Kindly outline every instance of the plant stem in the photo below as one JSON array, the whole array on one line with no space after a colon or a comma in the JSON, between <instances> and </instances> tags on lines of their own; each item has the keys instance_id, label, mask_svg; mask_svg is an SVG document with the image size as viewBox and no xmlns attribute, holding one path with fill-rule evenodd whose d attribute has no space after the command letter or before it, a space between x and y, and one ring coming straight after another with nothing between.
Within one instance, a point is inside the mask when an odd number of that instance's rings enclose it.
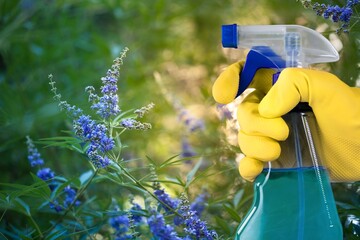
<instances>
[{"instance_id":1,"label":"plant stem","mask_svg":"<svg viewBox=\"0 0 360 240\"><path fill-rule=\"evenodd\" d=\"M63 215L58 219L58 221L47 230L43 233L50 232L65 218L65 217L70 211L71 209L74 205L78 199L88 187L94 178L97 174L99 170L97 169L96 169L93 174L88 181L84 187L79 190L79 191L72 202L65 211Z\"/></svg>"},{"instance_id":2,"label":"plant stem","mask_svg":"<svg viewBox=\"0 0 360 240\"><path fill-rule=\"evenodd\" d=\"M40 239L43 239L44 237L41 231L39 226L38 225L32 217L30 214L29 216L28 216L31 222L34 226L35 227L37 232L38 232Z\"/></svg>"},{"instance_id":3,"label":"plant stem","mask_svg":"<svg viewBox=\"0 0 360 240\"><path fill-rule=\"evenodd\" d=\"M132 181L139 187L145 191L152 197L162 204L164 206L171 210L172 212L178 216L183 217L182 215L181 215L174 209L167 204L165 203L161 200L153 193L150 191L140 182L122 166L120 165L122 164L117 163L117 164L120 168L125 174L125 176L129 178Z\"/></svg>"}]
</instances>

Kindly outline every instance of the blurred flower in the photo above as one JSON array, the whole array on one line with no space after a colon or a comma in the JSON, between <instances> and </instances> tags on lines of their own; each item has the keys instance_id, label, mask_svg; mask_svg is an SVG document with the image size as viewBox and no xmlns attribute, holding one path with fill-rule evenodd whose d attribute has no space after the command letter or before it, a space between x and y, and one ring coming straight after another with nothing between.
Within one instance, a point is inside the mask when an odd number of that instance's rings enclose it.
<instances>
[{"instance_id":1,"label":"blurred flower","mask_svg":"<svg viewBox=\"0 0 360 240\"><path fill-rule=\"evenodd\" d=\"M133 222L138 223L142 222L143 217L141 215L135 214L134 213L134 212L141 211L142 209L140 205L132 201L131 202L133 206L131 208L130 212L132 212L132 216L131 218L135 221Z\"/></svg>"},{"instance_id":2,"label":"blurred flower","mask_svg":"<svg viewBox=\"0 0 360 240\"><path fill-rule=\"evenodd\" d=\"M140 233L136 231L136 227L141 225L140 224L144 222L142 221L143 217L138 213L138 211L142 211L142 209L140 205L134 202L134 200L131 195L130 198L130 202L132 205L131 209L128 211L120 211L120 209L115 200L114 198L113 200L114 212L116 216L112 217L109 218L108 222L111 227L114 228L115 232L114 235L114 239L122 240L129 239L139 239L137 238L140 234Z\"/></svg>"},{"instance_id":3,"label":"blurred flower","mask_svg":"<svg viewBox=\"0 0 360 240\"><path fill-rule=\"evenodd\" d=\"M161 206L165 209L166 213L172 213L178 206L179 202L177 199L173 199L162 189L156 189L154 192L154 193L161 202L160 201Z\"/></svg>"},{"instance_id":4,"label":"blurred flower","mask_svg":"<svg viewBox=\"0 0 360 240\"><path fill-rule=\"evenodd\" d=\"M69 207L73 204L76 206L80 205L80 201L76 200L76 190L72 188L70 187L72 186L66 186L63 190L61 194L62 194L64 199L63 199L62 203L63 204L59 203L59 197L58 199L54 199L53 201L49 203L50 208L55 210L55 211L59 212ZM59 184L52 180L55 178L55 173L49 168L42 168L37 171L37 176L44 181L48 182L48 185L51 191L55 191L54 190L58 185ZM36 157L40 157L40 154L37 149L34 145L32 139L28 136L27 136L28 154L28 159L30 156L34 156L34 152ZM42 164L41 165L45 162L41 159L42 160ZM33 166L30 161L31 166L32 165L33 168Z\"/></svg>"},{"instance_id":5,"label":"blurred flower","mask_svg":"<svg viewBox=\"0 0 360 240\"><path fill-rule=\"evenodd\" d=\"M72 206L72 205L77 206L78 206L82 203L80 201L76 200L76 190L72 188L68 185L69 186L66 186L62 192L63 196L64 194L62 203L63 204L59 203L59 198L54 200L49 204L51 209L53 209L57 212L60 212Z\"/></svg>"},{"instance_id":6,"label":"blurred flower","mask_svg":"<svg viewBox=\"0 0 360 240\"><path fill-rule=\"evenodd\" d=\"M54 178L55 176L54 172L49 168L43 168L39 170L38 169L37 176L40 178L45 181L47 181Z\"/></svg>"},{"instance_id":7,"label":"blurred flower","mask_svg":"<svg viewBox=\"0 0 360 240\"><path fill-rule=\"evenodd\" d=\"M180 156L184 158L196 156L197 155L196 153L190 144L187 138L183 137L181 143L182 149L181 154Z\"/></svg>"},{"instance_id":8,"label":"blurred flower","mask_svg":"<svg viewBox=\"0 0 360 240\"><path fill-rule=\"evenodd\" d=\"M132 130L147 130L152 128L150 127L152 127L150 123L143 123L138 121L133 118L124 118L120 123L121 126L127 129Z\"/></svg>"},{"instance_id":9,"label":"blurred flower","mask_svg":"<svg viewBox=\"0 0 360 240\"><path fill-rule=\"evenodd\" d=\"M121 216L116 216L109 219L109 223L111 227L115 229L115 239L119 240L132 239L132 235L130 234L128 234L129 226L129 219L127 215L119 215Z\"/></svg>"},{"instance_id":10,"label":"blurred flower","mask_svg":"<svg viewBox=\"0 0 360 240\"><path fill-rule=\"evenodd\" d=\"M44 164L44 163L43 159L42 159L40 154L37 149L34 145L32 140L31 140L29 136L26 136L27 140L26 142L28 150L28 159L30 163L31 167L40 166Z\"/></svg>"},{"instance_id":11,"label":"blurred flower","mask_svg":"<svg viewBox=\"0 0 360 240\"><path fill-rule=\"evenodd\" d=\"M136 113L138 117L141 118L152 109L155 105L154 103L152 103L148 104L148 105L134 111L135 115Z\"/></svg>"},{"instance_id":12,"label":"blurred flower","mask_svg":"<svg viewBox=\"0 0 360 240\"><path fill-rule=\"evenodd\" d=\"M217 103L216 108L218 111L220 120L224 120L225 119L230 120L234 119L233 112L230 110L228 105L220 104L218 104Z\"/></svg>"},{"instance_id":13,"label":"blurred flower","mask_svg":"<svg viewBox=\"0 0 360 240\"><path fill-rule=\"evenodd\" d=\"M347 2L345 6L341 7L337 5L331 5L321 4L317 2L313 3L309 0L301 0L302 3L305 8L311 8L315 11L317 15L321 16L325 19L330 19L334 22L340 22L341 24L340 28L336 30L339 34L339 32L347 32L350 30L348 30L353 13L353 9L358 3L359 5L359 0L347 0Z\"/></svg>"},{"instance_id":14,"label":"blurred flower","mask_svg":"<svg viewBox=\"0 0 360 240\"><path fill-rule=\"evenodd\" d=\"M56 212L60 212L64 210L63 206L60 205L56 199L54 200L53 201L49 203L49 206L52 210L53 208Z\"/></svg>"},{"instance_id":15,"label":"blurred flower","mask_svg":"<svg viewBox=\"0 0 360 240\"><path fill-rule=\"evenodd\" d=\"M164 240L181 240L181 238L179 238L171 225L165 223L165 220L163 215L153 210L151 215L147 220L151 233L154 235L155 239Z\"/></svg>"},{"instance_id":16,"label":"blurred flower","mask_svg":"<svg viewBox=\"0 0 360 240\"><path fill-rule=\"evenodd\" d=\"M178 111L179 111L179 115L178 116L180 121L184 123L185 127L191 132L193 132L197 130L203 130L205 126L204 127L204 122L200 119L196 118L189 113L189 111L184 108L179 108Z\"/></svg>"},{"instance_id":17,"label":"blurred flower","mask_svg":"<svg viewBox=\"0 0 360 240\"><path fill-rule=\"evenodd\" d=\"M160 184L156 170L156 168L154 164L149 164L150 175L150 179L153 183L152 186L154 190L157 190L161 188Z\"/></svg>"},{"instance_id":18,"label":"blurred flower","mask_svg":"<svg viewBox=\"0 0 360 240\"><path fill-rule=\"evenodd\" d=\"M103 84L101 88L102 97L94 97L94 95L90 95L93 102L91 108L98 111L95 112L103 118L107 119L111 116L117 115L120 111L118 103L117 86L117 82L120 75L120 67L123 63L123 59L126 55L128 48L125 48L122 52L120 57L116 58L113 65L107 72L106 76L101 78ZM89 90L89 88L86 89Z\"/></svg>"},{"instance_id":19,"label":"blurred flower","mask_svg":"<svg viewBox=\"0 0 360 240\"><path fill-rule=\"evenodd\" d=\"M198 217L201 217L202 213L205 209L205 204L209 196L207 192L200 194L194 201L190 206L190 210L195 212Z\"/></svg>"},{"instance_id":20,"label":"blurred flower","mask_svg":"<svg viewBox=\"0 0 360 240\"><path fill-rule=\"evenodd\" d=\"M137 124L137 121L135 119L131 118L125 118L127 119L123 119L121 122L121 125L125 128L130 129L134 129L136 124Z\"/></svg>"},{"instance_id":21,"label":"blurred flower","mask_svg":"<svg viewBox=\"0 0 360 240\"><path fill-rule=\"evenodd\" d=\"M76 194L76 190L72 188L69 185L65 187L63 191L65 193L64 206L65 208L70 207L73 203L73 201L75 206L79 206L81 202L77 200L75 202Z\"/></svg>"}]
</instances>

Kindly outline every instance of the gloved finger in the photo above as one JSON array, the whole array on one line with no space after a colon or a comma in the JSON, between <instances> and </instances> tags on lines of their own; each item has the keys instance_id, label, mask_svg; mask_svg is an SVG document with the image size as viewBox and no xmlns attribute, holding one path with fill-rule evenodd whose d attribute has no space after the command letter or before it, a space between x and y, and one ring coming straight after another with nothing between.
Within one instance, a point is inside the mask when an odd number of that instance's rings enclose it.
<instances>
[{"instance_id":1,"label":"gloved finger","mask_svg":"<svg viewBox=\"0 0 360 240\"><path fill-rule=\"evenodd\" d=\"M239 85L239 73L241 72L244 62L237 62L227 67L219 76L216 80L212 88L212 94L216 102L223 104L227 104L233 101L236 97L238 91Z\"/></svg>"},{"instance_id":2,"label":"gloved finger","mask_svg":"<svg viewBox=\"0 0 360 240\"><path fill-rule=\"evenodd\" d=\"M272 161L277 159L280 155L281 150L280 148L280 144L275 140L271 138L263 136L259 136L249 135L240 130L238 134L238 142L242 152L248 157L257 159L261 161Z\"/></svg>"},{"instance_id":3,"label":"gloved finger","mask_svg":"<svg viewBox=\"0 0 360 240\"><path fill-rule=\"evenodd\" d=\"M256 135L261 135L269 137L280 141L284 140L288 137L289 131L288 127L284 120L280 117L274 118L265 118L260 115L258 109L259 102L262 97L262 92L261 94L257 89L247 96L239 106L238 105L237 117L241 130L247 134Z\"/></svg>"},{"instance_id":4,"label":"gloved finger","mask_svg":"<svg viewBox=\"0 0 360 240\"><path fill-rule=\"evenodd\" d=\"M297 69L292 69L288 68L283 70L280 75L277 81L262 100L259 105L259 113L263 116L268 118L272 118L279 117L285 114L295 107L300 101L308 101L308 86L306 83L306 76L297 71Z\"/></svg>"},{"instance_id":5,"label":"gloved finger","mask_svg":"<svg viewBox=\"0 0 360 240\"><path fill-rule=\"evenodd\" d=\"M264 167L264 163L256 159L247 157L245 157L240 160L238 168L240 174L244 179L248 181L253 182L256 177L261 173Z\"/></svg>"},{"instance_id":6,"label":"gloved finger","mask_svg":"<svg viewBox=\"0 0 360 240\"><path fill-rule=\"evenodd\" d=\"M276 70L263 68L264 69L258 69L249 86L249 88L254 88L258 91L265 95L272 87L273 83L273 76Z\"/></svg>"},{"instance_id":7,"label":"gloved finger","mask_svg":"<svg viewBox=\"0 0 360 240\"><path fill-rule=\"evenodd\" d=\"M295 107L300 102L308 102L313 109L315 114L322 111L322 115L317 115L317 121L322 121L318 117L324 116L326 121L329 114L334 114L333 109L340 109L346 106L351 105L354 93L351 88L341 81L334 75L327 72L309 69L293 68L287 68L282 71L278 80L259 104L259 111L262 116L270 118L277 117L285 114ZM344 112L351 115L354 111Z\"/></svg>"}]
</instances>

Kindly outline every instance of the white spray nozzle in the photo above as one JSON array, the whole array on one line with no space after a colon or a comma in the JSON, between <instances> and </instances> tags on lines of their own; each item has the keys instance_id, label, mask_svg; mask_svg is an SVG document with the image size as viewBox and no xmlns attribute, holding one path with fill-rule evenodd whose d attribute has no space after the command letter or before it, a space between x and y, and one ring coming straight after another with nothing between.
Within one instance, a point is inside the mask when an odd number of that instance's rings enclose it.
<instances>
[{"instance_id":1,"label":"white spray nozzle","mask_svg":"<svg viewBox=\"0 0 360 240\"><path fill-rule=\"evenodd\" d=\"M297 25L258 25L242 26L234 24L232 25L224 25L222 28L222 42L224 47L239 48L249 48L249 49L260 46L267 46L286 62L286 67L306 67L310 64L319 63L334 62L338 60L339 56L337 51L327 39L319 33L309 28Z\"/></svg>"}]
</instances>

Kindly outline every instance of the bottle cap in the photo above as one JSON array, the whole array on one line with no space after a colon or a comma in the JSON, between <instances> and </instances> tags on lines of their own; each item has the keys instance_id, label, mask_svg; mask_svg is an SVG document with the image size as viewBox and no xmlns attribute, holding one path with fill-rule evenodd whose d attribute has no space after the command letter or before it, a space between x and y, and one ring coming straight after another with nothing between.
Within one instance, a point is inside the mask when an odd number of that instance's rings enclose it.
<instances>
[{"instance_id":1,"label":"bottle cap","mask_svg":"<svg viewBox=\"0 0 360 240\"><path fill-rule=\"evenodd\" d=\"M237 24L233 24L229 25L222 25L222 44L224 48L237 48L238 46L238 31Z\"/></svg>"}]
</instances>

